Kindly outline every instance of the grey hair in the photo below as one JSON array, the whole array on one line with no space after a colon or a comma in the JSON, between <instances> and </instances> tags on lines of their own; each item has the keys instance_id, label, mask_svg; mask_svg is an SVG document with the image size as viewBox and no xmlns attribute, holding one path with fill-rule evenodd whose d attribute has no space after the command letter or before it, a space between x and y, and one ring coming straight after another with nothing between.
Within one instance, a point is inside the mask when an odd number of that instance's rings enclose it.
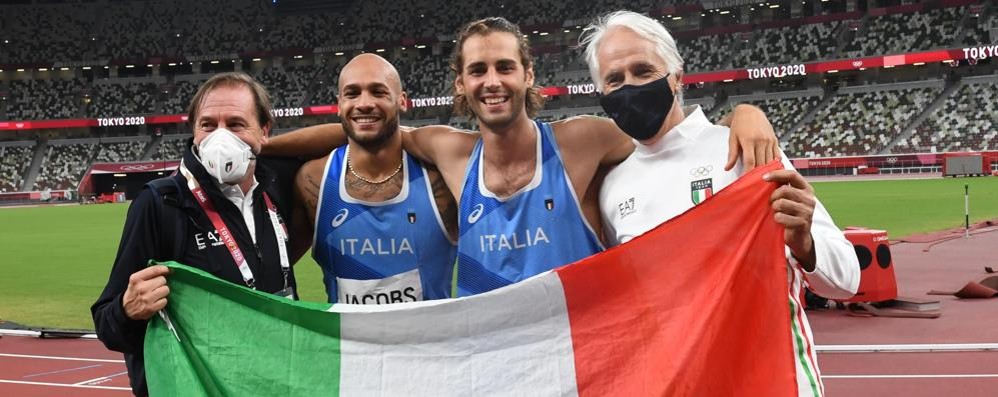
<instances>
[{"instance_id":1,"label":"grey hair","mask_svg":"<svg viewBox=\"0 0 998 397\"><path fill-rule=\"evenodd\" d=\"M597 58L598 49L605 35L611 28L618 27L626 28L655 44L655 52L665 63L667 72L673 74L682 71L683 60L678 51L675 39L661 23L649 17L635 12L622 10L610 13L597 18L594 22L587 26L580 38L580 46L585 46L585 58L597 91L602 92L603 83Z\"/></svg>"}]
</instances>

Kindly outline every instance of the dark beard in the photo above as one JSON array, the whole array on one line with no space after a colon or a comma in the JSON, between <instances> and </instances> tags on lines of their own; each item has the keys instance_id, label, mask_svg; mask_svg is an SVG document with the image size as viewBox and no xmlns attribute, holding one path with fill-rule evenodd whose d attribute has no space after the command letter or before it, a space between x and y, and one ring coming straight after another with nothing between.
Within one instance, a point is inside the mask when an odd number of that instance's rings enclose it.
<instances>
[{"instance_id":1,"label":"dark beard","mask_svg":"<svg viewBox=\"0 0 998 397\"><path fill-rule=\"evenodd\" d=\"M346 134L352 143L360 146L370 152L374 152L383 147L399 129L399 119L397 116L389 119L387 117L383 126L373 138L362 138L358 137L349 120L343 120L342 125Z\"/></svg>"}]
</instances>

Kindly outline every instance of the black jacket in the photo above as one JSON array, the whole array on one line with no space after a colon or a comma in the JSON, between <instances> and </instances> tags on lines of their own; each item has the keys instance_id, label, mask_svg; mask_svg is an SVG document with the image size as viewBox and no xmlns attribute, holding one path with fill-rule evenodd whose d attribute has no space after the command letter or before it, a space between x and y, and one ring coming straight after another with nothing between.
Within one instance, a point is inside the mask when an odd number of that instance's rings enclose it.
<instances>
[{"instance_id":1,"label":"black jacket","mask_svg":"<svg viewBox=\"0 0 998 397\"><path fill-rule=\"evenodd\" d=\"M143 345L147 321L130 320L125 314L121 301L130 275L146 267L149 260L172 260L202 269L222 279L242 285L244 281L229 252L222 244L214 244L207 232L218 233L187 187L185 178L178 173L168 178L175 178L180 190L175 194L177 211L172 212L188 219L181 222L162 219L162 211L153 191L148 185L131 203L116 257L109 279L101 295L91 308L97 335L108 349L124 353L132 390L137 395L148 395L143 364ZM293 176L298 164L289 166L287 162L258 160L255 175L259 184L253 192L253 206L257 245L253 240L237 207L222 194L188 146L184 154L184 163L201 185L235 238L253 273L257 290L273 293L284 289L284 280L275 233L261 192L267 192L283 220L290 220ZM184 235L179 258L174 239L178 235ZM296 286L292 269L288 276L288 285ZM173 226L163 226L167 222L182 226L178 233ZM279 180L271 165L283 171Z\"/></svg>"}]
</instances>

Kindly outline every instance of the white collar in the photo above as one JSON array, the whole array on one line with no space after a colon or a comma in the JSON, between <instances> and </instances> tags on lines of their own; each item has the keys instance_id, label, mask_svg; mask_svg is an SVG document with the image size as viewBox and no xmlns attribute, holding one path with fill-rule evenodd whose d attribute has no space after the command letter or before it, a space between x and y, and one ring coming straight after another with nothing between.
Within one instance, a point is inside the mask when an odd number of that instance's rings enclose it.
<instances>
[{"instance_id":1,"label":"white collar","mask_svg":"<svg viewBox=\"0 0 998 397\"><path fill-rule=\"evenodd\" d=\"M255 189L259 184L254 174L253 178L253 182L249 190L244 194L239 184L221 184L212 178L212 180L226 198L235 203L235 200L244 200L248 197L251 198Z\"/></svg>"}]
</instances>

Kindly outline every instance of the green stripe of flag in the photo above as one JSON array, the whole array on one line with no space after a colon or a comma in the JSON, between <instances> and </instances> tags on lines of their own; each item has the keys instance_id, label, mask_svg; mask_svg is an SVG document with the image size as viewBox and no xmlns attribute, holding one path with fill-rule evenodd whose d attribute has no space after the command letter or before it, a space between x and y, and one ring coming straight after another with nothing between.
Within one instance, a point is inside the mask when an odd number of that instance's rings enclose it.
<instances>
[{"instance_id":1,"label":"green stripe of flag","mask_svg":"<svg viewBox=\"0 0 998 397\"><path fill-rule=\"evenodd\" d=\"M201 270L169 262L172 273L167 279L171 290L166 312L177 336L168 327L165 321L156 315L150 323L145 340L145 369L151 395L338 395L340 374L340 315L327 311L330 304L307 302L289 302L285 299L221 280ZM246 361L246 349L259 359ZM309 354L291 354L295 351Z\"/></svg>"},{"instance_id":2,"label":"green stripe of flag","mask_svg":"<svg viewBox=\"0 0 998 397\"><path fill-rule=\"evenodd\" d=\"M797 359L801 364L809 381L812 392L814 396L822 396L818 388L816 377L811 368L805 351L804 342L805 342L800 329L800 325L796 320L797 307L793 299L788 299L790 311L792 332L794 337L797 342Z\"/></svg>"}]
</instances>

